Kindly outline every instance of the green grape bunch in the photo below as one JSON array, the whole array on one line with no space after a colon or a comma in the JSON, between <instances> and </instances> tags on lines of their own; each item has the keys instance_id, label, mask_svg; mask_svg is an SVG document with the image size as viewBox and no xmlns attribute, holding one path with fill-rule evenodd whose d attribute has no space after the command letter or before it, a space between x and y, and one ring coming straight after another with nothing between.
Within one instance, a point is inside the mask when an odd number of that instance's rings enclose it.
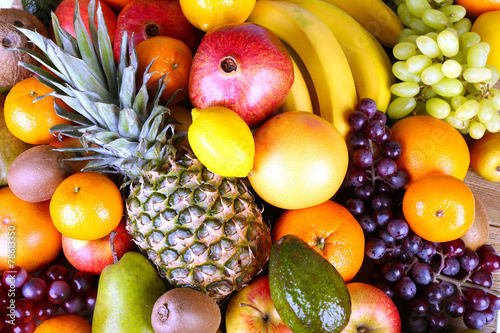
<instances>
[{"instance_id":1,"label":"green grape bunch","mask_svg":"<svg viewBox=\"0 0 500 333\"><path fill-rule=\"evenodd\" d=\"M488 43L482 42L479 34L471 31L472 22L466 15L466 9L450 0L396 0L397 13L405 27L400 34L398 44L393 47L393 54L396 60L391 70L399 81L391 86L393 97L387 111L388 117L396 120L414 114L425 114L445 120L462 133L478 140L488 131L494 133L500 131L500 91L494 87L500 76L498 68L487 64L490 47Z\"/></svg>"}]
</instances>

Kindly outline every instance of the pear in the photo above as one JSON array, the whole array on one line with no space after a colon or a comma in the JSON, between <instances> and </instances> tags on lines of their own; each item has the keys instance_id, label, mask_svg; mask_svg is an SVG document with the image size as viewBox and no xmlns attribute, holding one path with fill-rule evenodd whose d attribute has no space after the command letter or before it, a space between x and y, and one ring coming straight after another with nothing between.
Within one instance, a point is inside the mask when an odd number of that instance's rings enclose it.
<instances>
[{"instance_id":1,"label":"pear","mask_svg":"<svg viewBox=\"0 0 500 333\"><path fill-rule=\"evenodd\" d=\"M152 310L156 300L168 290L167 285L159 276L155 267L143 254L136 252L126 252L118 262L106 266L102 272L99 280L97 296L92 323L92 332L101 333L154 333L151 321Z\"/></svg>"}]
</instances>

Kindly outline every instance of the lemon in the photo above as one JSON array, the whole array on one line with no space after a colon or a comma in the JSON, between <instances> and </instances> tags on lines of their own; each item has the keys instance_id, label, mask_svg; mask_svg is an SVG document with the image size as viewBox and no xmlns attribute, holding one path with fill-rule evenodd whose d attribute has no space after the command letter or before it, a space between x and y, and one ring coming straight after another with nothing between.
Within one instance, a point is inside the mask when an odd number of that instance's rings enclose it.
<instances>
[{"instance_id":1,"label":"lemon","mask_svg":"<svg viewBox=\"0 0 500 333\"><path fill-rule=\"evenodd\" d=\"M237 23L242 23L246 21L255 6L256 0L180 0L181 10L190 23L199 29L206 32L214 27L226 24Z\"/></svg>"},{"instance_id":2,"label":"lemon","mask_svg":"<svg viewBox=\"0 0 500 333\"><path fill-rule=\"evenodd\" d=\"M254 156L255 152L255 145L252 133L249 127L243 119L236 113L228 108L220 106L215 106L203 109L193 108L191 113L193 121L188 130L188 140L193 152L202 163L210 170L215 173L225 177L245 177L249 174L253 167Z\"/></svg>"}]
</instances>

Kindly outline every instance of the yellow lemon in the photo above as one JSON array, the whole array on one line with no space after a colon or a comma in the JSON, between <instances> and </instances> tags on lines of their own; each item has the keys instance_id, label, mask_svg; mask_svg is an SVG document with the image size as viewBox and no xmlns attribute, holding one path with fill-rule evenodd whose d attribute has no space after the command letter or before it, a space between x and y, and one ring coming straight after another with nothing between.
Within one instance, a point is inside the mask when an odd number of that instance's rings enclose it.
<instances>
[{"instance_id":1,"label":"yellow lemon","mask_svg":"<svg viewBox=\"0 0 500 333\"><path fill-rule=\"evenodd\" d=\"M228 108L220 106L216 106L203 109L192 108L192 114L193 121L188 130L188 140L193 152L202 163L211 171L225 177L246 177L252 169L255 151L255 145L252 133L249 127L243 119L236 113Z\"/></svg>"},{"instance_id":2,"label":"yellow lemon","mask_svg":"<svg viewBox=\"0 0 500 333\"><path fill-rule=\"evenodd\" d=\"M256 0L180 0L181 10L190 23L199 29L206 32L212 28L221 25L235 23L242 23L246 21L255 6Z\"/></svg>"}]
</instances>

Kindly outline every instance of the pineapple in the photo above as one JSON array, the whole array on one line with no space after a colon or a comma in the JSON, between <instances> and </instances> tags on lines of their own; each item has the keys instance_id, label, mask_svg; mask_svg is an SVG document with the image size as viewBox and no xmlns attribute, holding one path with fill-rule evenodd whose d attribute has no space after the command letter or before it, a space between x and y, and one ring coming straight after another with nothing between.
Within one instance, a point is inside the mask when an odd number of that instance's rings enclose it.
<instances>
[{"instance_id":1,"label":"pineapple","mask_svg":"<svg viewBox=\"0 0 500 333\"><path fill-rule=\"evenodd\" d=\"M269 228L266 224L252 194L240 179L222 177L205 168L191 152L175 148L175 144L182 136L175 132L175 121L170 117L168 107L159 103L164 80L152 100L148 96L146 83L151 74L137 72L137 57L133 47L129 52L127 35L122 38L121 58L117 66L113 59L113 52L100 7L96 14L94 0L89 4L89 17L97 16L99 29L91 22L89 35L83 25L77 6L75 6L75 23L76 39L61 29L56 16L52 17L57 44L37 33L24 29L20 29L43 53L25 50L48 68L48 72L27 63L20 64L36 73L39 80L54 90L53 96L60 98L77 112L71 113L55 105L57 113L62 117L73 121L75 125L57 125L50 130L58 136L79 137L84 148L64 148L59 150L82 153L91 152L73 159L89 161L84 170L119 173L123 180L122 191L126 199L127 229L139 247L157 267L161 275L175 287L189 287L206 293L219 302L248 282L263 269L269 258L271 243ZM143 85L136 87L136 75L143 75Z\"/></svg>"}]
</instances>

